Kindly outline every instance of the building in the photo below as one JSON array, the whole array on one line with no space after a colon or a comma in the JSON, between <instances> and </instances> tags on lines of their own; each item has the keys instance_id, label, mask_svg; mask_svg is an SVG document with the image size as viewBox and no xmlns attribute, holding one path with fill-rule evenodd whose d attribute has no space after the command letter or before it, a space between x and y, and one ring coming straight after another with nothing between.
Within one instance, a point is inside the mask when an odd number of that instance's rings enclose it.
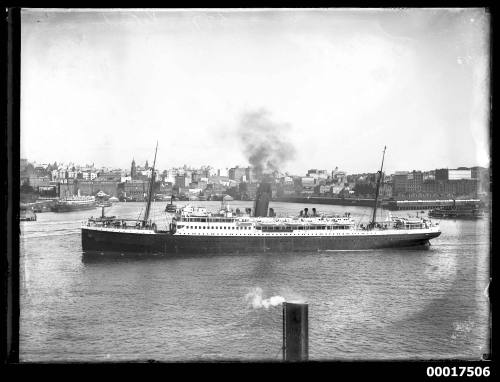
<instances>
[{"instance_id":1,"label":"building","mask_svg":"<svg viewBox=\"0 0 500 382\"><path fill-rule=\"evenodd\" d=\"M468 179L472 179L472 174L471 169L452 169L448 170L448 180L453 180Z\"/></svg>"},{"instance_id":2,"label":"building","mask_svg":"<svg viewBox=\"0 0 500 382\"><path fill-rule=\"evenodd\" d=\"M247 178L246 176L247 174L247 168L237 166L233 168L230 168L228 172L229 178L230 180L241 181L244 176L246 181Z\"/></svg>"},{"instance_id":3,"label":"building","mask_svg":"<svg viewBox=\"0 0 500 382\"><path fill-rule=\"evenodd\" d=\"M393 176L393 184L392 191L394 196L397 196L405 193L407 189L408 175L408 171L397 171Z\"/></svg>"},{"instance_id":4,"label":"building","mask_svg":"<svg viewBox=\"0 0 500 382\"><path fill-rule=\"evenodd\" d=\"M246 168L245 177L246 175L246 181L250 183L253 183L258 181L256 172L255 172L254 168L250 167Z\"/></svg>"},{"instance_id":5,"label":"building","mask_svg":"<svg viewBox=\"0 0 500 382\"><path fill-rule=\"evenodd\" d=\"M83 196L95 196L100 190L108 195L117 197L119 193L119 181L97 180L92 181L88 180L80 180L76 182L76 192Z\"/></svg>"},{"instance_id":6,"label":"building","mask_svg":"<svg viewBox=\"0 0 500 382\"><path fill-rule=\"evenodd\" d=\"M184 188L189 186L190 180L186 175L176 175L175 178L174 185L180 188Z\"/></svg>"},{"instance_id":7,"label":"building","mask_svg":"<svg viewBox=\"0 0 500 382\"><path fill-rule=\"evenodd\" d=\"M315 185L316 181L314 177L307 176L305 177L301 177L300 180L302 187L307 188L313 188Z\"/></svg>"},{"instance_id":8,"label":"building","mask_svg":"<svg viewBox=\"0 0 500 382\"><path fill-rule=\"evenodd\" d=\"M407 174L407 178L405 194L406 193L411 199L412 195L418 195L421 191L423 180L423 174L421 171L417 171L413 170L413 171Z\"/></svg>"},{"instance_id":9,"label":"building","mask_svg":"<svg viewBox=\"0 0 500 382\"><path fill-rule=\"evenodd\" d=\"M26 171L25 170L28 165L28 160L26 159L21 158L20 161L20 172Z\"/></svg>"},{"instance_id":10,"label":"building","mask_svg":"<svg viewBox=\"0 0 500 382\"><path fill-rule=\"evenodd\" d=\"M74 179L69 178L67 179L61 179L58 183L58 189L57 193L59 197L63 198L67 197L71 197L77 194L76 183Z\"/></svg>"},{"instance_id":11,"label":"building","mask_svg":"<svg viewBox=\"0 0 500 382\"><path fill-rule=\"evenodd\" d=\"M333 184L342 185L344 185L346 182L347 184L347 173L344 171L339 171L337 166L334 171L333 169L331 176Z\"/></svg>"},{"instance_id":12,"label":"building","mask_svg":"<svg viewBox=\"0 0 500 382\"><path fill-rule=\"evenodd\" d=\"M449 179L448 176L448 169L444 169L436 169L435 172L435 180L438 181L446 181Z\"/></svg>"},{"instance_id":13,"label":"building","mask_svg":"<svg viewBox=\"0 0 500 382\"><path fill-rule=\"evenodd\" d=\"M131 171L130 175L132 179L136 179L137 175L137 171L135 159L133 159L131 165Z\"/></svg>"},{"instance_id":14,"label":"building","mask_svg":"<svg viewBox=\"0 0 500 382\"><path fill-rule=\"evenodd\" d=\"M97 178L97 172L91 171L84 171L80 174L82 174L82 179L85 180L91 180L91 181Z\"/></svg>"},{"instance_id":15,"label":"building","mask_svg":"<svg viewBox=\"0 0 500 382\"><path fill-rule=\"evenodd\" d=\"M131 199L137 201L144 201L146 197L149 190L149 181L145 180L132 180L123 184L123 196Z\"/></svg>"},{"instance_id":16,"label":"building","mask_svg":"<svg viewBox=\"0 0 500 382\"><path fill-rule=\"evenodd\" d=\"M324 185L318 185L317 188L317 193L321 195L330 194L331 194L332 190L332 186L330 185L326 185L322 184Z\"/></svg>"},{"instance_id":17,"label":"building","mask_svg":"<svg viewBox=\"0 0 500 382\"><path fill-rule=\"evenodd\" d=\"M388 199L393 197L393 183L390 181L385 181L381 183L379 191L379 197L381 197L383 199Z\"/></svg>"},{"instance_id":18,"label":"building","mask_svg":"<svg viewBox=\"0 0 500 382\"><path fill-rule=\"evenodd\" d=\"M327 179L328 177L328 175L327 170L310 169L307 173L307 177L311 177L317 179Z\"/></svg>"},{"instance_id":19,"label":"building","mask_svg":"<svg viewBox=\"0 0 500 382\"><path fill-rule=\"evenodd\" d=\"M99 172L97 178L96 176L95 181L102 181L117 182L117 183L121 181L121 172L115 171L107 171L105 172Z\"/></svg>"},{"instance_id":20,"label":"building","mask_svg":"<svg viewBox=\"0 0 500 382\"><path fill-rule=\"evenodd\" d=\"M39 187L46 187L50 186L50 180L51 182L50 176L41 176L33 175L28 177L28 185L32 187L34 191L38 192L39 191Z\"/></svg>"}]
</instances>

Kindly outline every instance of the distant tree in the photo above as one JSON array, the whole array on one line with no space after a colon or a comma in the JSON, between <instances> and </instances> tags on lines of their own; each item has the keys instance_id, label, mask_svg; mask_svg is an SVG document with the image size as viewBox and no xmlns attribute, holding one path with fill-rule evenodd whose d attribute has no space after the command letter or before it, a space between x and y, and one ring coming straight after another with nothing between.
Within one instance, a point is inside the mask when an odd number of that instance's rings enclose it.
<instances>
[{"instance_id":1,"label":"distant tree","mask_svg":"<svg viewBox=\"0 0 500 382\"><path fill-rule=\"evenodd\" d=\"M24 171L28 176L33 174L35 170L34 166L32 165L34 164L28 163Z\"/></svg>"}]
</instances>

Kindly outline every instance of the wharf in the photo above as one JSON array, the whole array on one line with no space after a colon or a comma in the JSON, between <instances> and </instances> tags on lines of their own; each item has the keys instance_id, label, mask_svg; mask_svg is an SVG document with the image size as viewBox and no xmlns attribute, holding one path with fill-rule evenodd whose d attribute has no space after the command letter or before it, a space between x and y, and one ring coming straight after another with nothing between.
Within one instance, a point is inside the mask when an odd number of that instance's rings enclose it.
<instances>
[{"instance_id":1,"label":"wharf","mask_svg":"<svg viewBox=\"0 0 500 382\"><path fill-rule=\"evenodd\" d=\"M374 205L375 199L365 198L340 198L322 197L312 196L310 197L286 197L274 198L271 200L278 202L283 202L307 204L326 204L330 205L353 206L358 206L373 207ZM380 200L378 203L379 206L384 206Z\"/></svg>"},{"instance_id":2,"label":"wharf","mask_svg":"<svg viewBox=\"0 0 500 382\"><path fill-rule=\"evenodd\" d=\"M43 212L47 212L51 211L51 208L56 204L57 198L52 198L54 199L39 199L33 202L29 203L21 203L21 208L26 209L32 210L34 212L38 213Z\"/></svg>"},{"instance_id":3,"label":"wharf","mask_svg":"<svg viewBox=\"0 0 500 382\"><path fill-rule=\"evenodd\" d=\"M384 201L382 205L383 208L393 211L402 210L429 210L443 207L454 206L473 206L480 207L483 203L478 199L457 200L449 199L444 200L394 200Z\"/></svg>"}]
</instances>

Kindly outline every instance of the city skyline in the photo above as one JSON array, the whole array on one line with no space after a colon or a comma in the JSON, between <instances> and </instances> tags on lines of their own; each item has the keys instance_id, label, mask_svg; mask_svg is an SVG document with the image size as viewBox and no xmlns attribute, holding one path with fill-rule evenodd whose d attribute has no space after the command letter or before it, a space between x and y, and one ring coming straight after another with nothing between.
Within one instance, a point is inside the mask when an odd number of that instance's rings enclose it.
<instances>
[{"instance_id":1,"label":"city skyline","mask_svg":"<svg viewBox=\"0 0 500 382\"><path fill-rule=\"evenodd\" d=\"M250 113L266 113L270 130L277 128L274 137L285 137L295 152L278 165L282 172L301 174L311 168L332 169L336 167L350 173L375 172L379 169L383 146L388 145L385 172L405 170L489 166L488 108L489 88L489 16L484 9L331 10L98 11L22 10L21 95L21 156L38 162L71 161L126 169L134 157L137 163L153 162L155 141L159 141L157 168L210 165L216 168L229 168L228 163L246 166L250 163L240 133L243 115Z\"/></svg>"},{"instance_id":2,"label":"city skyline","mask_svg":"<svg viewBox=\"0 0 500 382\"><path fill-rule=\"evenodd\" d=\"M67 169L74 166L76 170L80 170L87 171L91 168L98 172L105 169L109 171L119 170L130 175L131 171L131 163L127 166L122 167L116 166L97 165L94 163L77 163L72 161L66 162L53 161L43 162L32 161L28 158L20 158L26 161L26 164L31 164L37 166L51 166L56 162L59 168ZM251 166L234 165L230 166L224 166L220 168L214 167L209 164L197 165L191 165L186 164L179 166L170 166L163 168L156 166L155 173L161 174L166 171L173 170L199 171L203 169L210 170L214 173L223 169L226 177L230 169L240 168L242 169L251 168ZM374 174L378 173L378 169L373 171L368 170L364 171L360 171L353 173L348 172L343 169L336 166L332 168L320 168L312 166L303 173L282 172L283 175L304 177L311 171L315 170L320 171L325 171L330 175L336 171L345 173L349 175ZM414 172L431 173L443 169L449 170L464 169L469 169L477 167L488 169L490 167L476 166L458 166L454 168L444 167L443 166L430 169L415 168L407 169L401 169L391 172L383 171L386 176L392 175L403 172ZM133 158L138 169L142 171L146 170L145 164L148 163L148 169L152 169L152 164L147 159L144 161L137 161Z\"/></svg>"}]
</instances>

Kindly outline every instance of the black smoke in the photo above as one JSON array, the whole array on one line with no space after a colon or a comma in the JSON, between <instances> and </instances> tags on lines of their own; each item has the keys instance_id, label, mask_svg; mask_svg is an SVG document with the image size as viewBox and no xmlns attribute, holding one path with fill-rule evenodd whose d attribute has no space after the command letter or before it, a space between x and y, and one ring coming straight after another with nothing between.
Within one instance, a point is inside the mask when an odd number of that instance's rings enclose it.
<instances>
[{"instance_id":1,"label":"black smoke","mask_svg":"<svg viewBox=\"0 0 500 382\"><path fill-rule=\"evenodd\" d=\"M238 130L239 136L250 165L253 169L258 180L262 179L263 175L279 171L286 162L294 158L296 150L289 138L290 125L285 123L277 123L271 120L270 114L267 110L261 109L261 110L244 113L241 118L241 122Z\"/></svg>"}]
</instances>

